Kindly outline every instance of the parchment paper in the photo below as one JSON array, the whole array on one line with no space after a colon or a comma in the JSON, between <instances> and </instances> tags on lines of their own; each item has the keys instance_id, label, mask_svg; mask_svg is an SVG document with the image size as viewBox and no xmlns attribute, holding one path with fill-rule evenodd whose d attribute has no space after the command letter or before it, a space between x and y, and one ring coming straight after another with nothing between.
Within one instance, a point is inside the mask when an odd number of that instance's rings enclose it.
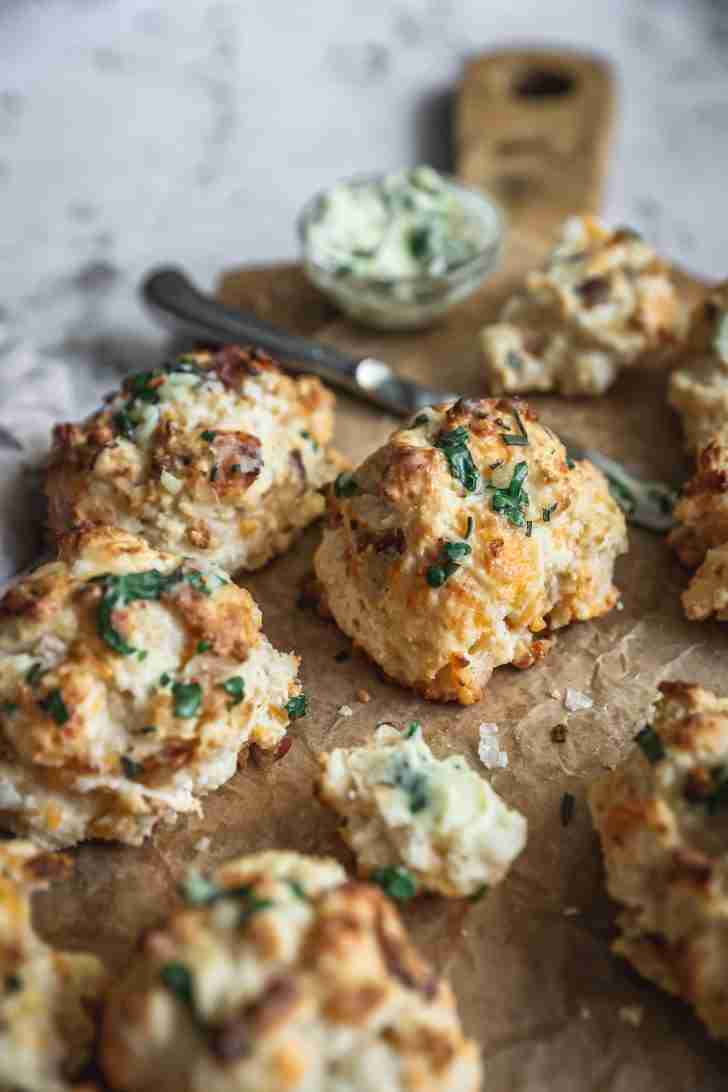
<instances>
[{"instance_id":1,"label":"parchment paper","mask_svg":"<svg viewBox=\"0 0 728 1092\"><path fill-rule=\"evenodd\" d=\"M453 982L466 1030L482 1043L488 1091L633 1092L711 1092L725 1086L726 1050L710 1042L690 1010L647 984L609 951L614 911L604 893L599 850L586 811L587 782L625 753L661 678L691 678L720 689L728 642L727 628L684 621L678 599L686 577L659 538L632 529L630 554L617 567L624 608L601 621L573 626L561 635L546 662L522 673L508 667L497 670L484 702L468 709L427 703L381 679L375 667L356 653L340 663L336 655L352 648L336 627L297 605L301 580L309 570L320 529L312 528L291 553L245 581L264 611L266 632L277 646L300 651L313 713L294 725L295 746L269 773L248 767L206 801L204 819L184 819L140 849L94 844L77 849L75 876L36 900L36 920L43 934L59 945L95 951L121 973L141 931L159 921L176 903L176 884L190 863L203 867L231 856L273 846L334 855L351 864L336 835L334 821L310 796L318 750L363 742L379 720L421 720L435 753L464 752L477 767L478 724L495 720L511 763L491 776L494 788L529 817L529 844L506 881L475 906L431 897L407 906L403 913L423 951ZM675 481L686 475L678 427L664 401L664 373L631 374L601 401L535 399L547 424L622 460L639 473ZM411 375L468 393L482 392L474 331L496 308L514 273L541 257L516 235L510 242L508 270L437 329L421 335L376 335L339 320L324 325L318 334L349 348L379 354ZM250 270L225 282L224 297L311 333L312 310L299 304L300 273L289 266L271 270ZM338 446L355 461L386 437L395 422L340 396ZM593 697L593 709L569 714L562 701L567 685ZM559 805L566 790L577 798L573 821L562 828ZM550 730L566 724L566 742L553 743ZM28 414L34 385L27 383L21 412ZM316 303L312 313L325 324L329 311ZM7 497L9 519L20 503ZM372 697L367 704L357 697L362 688Z\"/></svg>"}]
</instances>

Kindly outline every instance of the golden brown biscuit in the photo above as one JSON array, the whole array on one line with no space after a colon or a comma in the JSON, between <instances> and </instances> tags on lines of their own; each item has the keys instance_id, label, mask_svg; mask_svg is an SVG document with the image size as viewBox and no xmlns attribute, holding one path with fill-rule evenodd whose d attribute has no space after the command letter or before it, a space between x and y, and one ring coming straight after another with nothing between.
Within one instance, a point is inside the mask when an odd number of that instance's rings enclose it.
<instances>
[{"instance_id":1,"label":"golden brown biscuit","mask_svg":"<svg viewBox=\"0 0 728 1092\"><path fill-rule=\"evenodd\" d=\"M51 880L64 878L69 869L69 859L41 851L25 840L0 843L0 1092L67 1092L71 1081L88 1059L95 1033L92 1009L105 985L103 968L95 956L54 951L37 936L32 926L30 900L32 892L46 888Z\"/></svg>"},{"instance_id":2,"label":"golden brown biscuit","mask_svg":"<svg viewBox=\"0 0 728 1092\"><path fill-rule=\"evenodd\" d=\"M566 220L560 240L543 269L528 274L523 289L506 303L499 322L485 326L480 335L489 390L493 393L556 390L564 394L600 395L611 386L620 370L632 366L648 353L675 346L685 334L685 313L667 267L636 232L623 228L611 231L591 215Z\"/></svg>"},{"instance_id":3,"label":"golden brown biscuit","mask_svg":"<svg viewBox=\"0 0 728 1092\"><path fill-rule=\"evenodd\" d=\"M695 454L707 446L728 423L728 280L710 290L693 311L685 349L685 366L673 372L670 378L669 402L681 415L687 449Z\"/></svg>"},{"instance_id":4,"label":"golden brown biscuit","mask_svg":"<svg viewBox=\"0 0 728 1092\"><path fill-rule=\"evenodd\" d=\"M212 561L231 573L241 569L255 569L287 549L296 535L324 511L320 488L336 474L337 458L327 447L333 428L333 397L315 377L289 378L264 353L228 346L217 351L188 353L166 367L132 376L108 400L106 406L83 423L57 425L46 483L51 527L57 534L87 523L116 526L147 538L153 546Z\"/></svg>"},{"instance_id":5,"label":"golden brown biscuit","mask_svg":"<svg viewBox=\"0 0 728 1092\"><path fill-rule=\"evenodd\" d=\"M174 914L164 927L147 935L127 976L111 993L102 1027L101 1062L109 1082L120 1092L325 1092L476 1092L480 1087L480 1063L476 1045L462 1036L450 987L427 966L409 941L393 907L378 888L348 882L336 862L271 851L227 863L209 879L192 876L185 887L191 906Z\"/></svg>"},{"instance_id":6,"label":"golden brown biscuit","mask_svg":"<svg viewBox=\"0 0 728 1092\"><path fill-rule=\"evenodd\" d=\"M329 525L315 559L315 570L336 623L392 678L434 700L455 700L465 704L479 700L494 668L507 663L526 668L547 654L551 631L570 622L598 617L614 606L619 595L611 582L615 558L627 548L625 521L600 472L588 462L571 463L559 438L538 423L535 412L518 400L464 400L431 408L397 431L353 473L340 475L330 492Z\"/></svg>"},{"instance_id":7,"label":"golden brown biscuit","mask_svg":"<svg viewBox=\"0 0 728 1092\"><path fill-rule=\"evenodd\" d=\"M619 920L622 935L613 946L643 975L692 1004L714 1037L728 1038L728 994L726 990L726 961L728 957L728 852L725 839L728 819L728 699L722 699L692 683L664 682L651 725L639 732L635 750L615 769L592 786L589 798L594 821L602 841L608 891L624 908Z\"/></svg>"},{"instance_id":8,"label":"golden brown biscuit","mask_svg":"<svg viewBox=\"0 0 728 1092\"><path fill-rule=\"evenodd\" d=\"M470 768L464 756L457 754L438 761L423 738L420 724L414 721L404 732L389 724L379 725L373 738L361 747L338 749L319 755L320 772L317 782L317 796L343 819L340 834L355 855L360 875L386 883L389 875L397 882L402 873L412 892L428 890L455 897L473 897L501 881L526 843L526 818L506 805L483 777Z\"/></svg>"},{"instance_id":9,"label":"golden brown biscuit","mask_svg":"<svg viewBox=\"0 0 728 1092\"><path fill-rule=\"evenodd\" d=\"M273 757L285 743L289 717L303 714L305 703L296 677L298 657L276 651L261 632L261 614L252 597L212 564L154 551L145 541L114 528L91 528L62 540L62 559L37 569L6 593L0 604L0 824L50 847L66 846L90 837L139 844L160 820L172 823L180 812L201 812L199 798L227 781L251 748Z\"/></svg>"}]
</instances>

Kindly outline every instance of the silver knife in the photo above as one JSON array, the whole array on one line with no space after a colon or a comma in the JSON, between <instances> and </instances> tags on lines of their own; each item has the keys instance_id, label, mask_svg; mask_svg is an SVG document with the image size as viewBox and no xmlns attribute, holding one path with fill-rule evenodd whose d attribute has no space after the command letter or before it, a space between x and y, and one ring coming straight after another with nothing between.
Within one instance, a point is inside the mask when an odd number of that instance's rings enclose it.
<instances>
[{"instance_id":1,"label":"silver knife","mask_svg":"<svg viewBox=\"0 0 728 1092\"><path fill-rule=\"evenodd\" d=\"M351 356L332 346L291 333L250 313L229 307L200 292L180 269L164 267L151 271L142 282L141 293L145 302L156 316L173 329L212 343L237 342L256 345L282 361L290 371L311 374L398 417L408 417L427 406L457 399L458 393L435 390L399 376L384 362L376 358ZM571 459L587 459L600 468L607 478L614 496L631 523L663 534L675 525L672 513L678 492L664 483L641 481L630 474L617 462L594 450L562 437Z\"/></svg>"}]
</instances>

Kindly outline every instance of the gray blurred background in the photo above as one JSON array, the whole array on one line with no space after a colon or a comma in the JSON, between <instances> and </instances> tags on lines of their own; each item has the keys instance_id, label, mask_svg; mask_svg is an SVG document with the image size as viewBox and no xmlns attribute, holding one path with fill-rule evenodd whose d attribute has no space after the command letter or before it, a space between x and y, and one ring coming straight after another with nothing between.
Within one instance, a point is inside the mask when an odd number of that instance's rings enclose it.
<instances>
[{"instance_id":1,"label":"gray blurred background","mask_svg":"<svg viewBox=\"0 0 728 1092\"><path fill-rule=\"evenodd\" d=\"M158 346L158 336L137 305L134 292L140 274L154 262L179 260L207 286L225 264L290 257L295 253L294 217L311 191L346 173L426 160L447 167L449 144L444 103L468 56L496 45L540 42L598 49L614 61L621 81L620 126L608 191L606 215L638 226L668 256L705 275L720 276L728 269L725 205L728 162L728 6L721 0L361 0L269 0L253 3L200 0L0 0L0 348L14 356L14 371L32 378L39 361L79 360L103 369L142 363ZM75 374L59 403L87 401Z\"/></svg>"}]
</instances>

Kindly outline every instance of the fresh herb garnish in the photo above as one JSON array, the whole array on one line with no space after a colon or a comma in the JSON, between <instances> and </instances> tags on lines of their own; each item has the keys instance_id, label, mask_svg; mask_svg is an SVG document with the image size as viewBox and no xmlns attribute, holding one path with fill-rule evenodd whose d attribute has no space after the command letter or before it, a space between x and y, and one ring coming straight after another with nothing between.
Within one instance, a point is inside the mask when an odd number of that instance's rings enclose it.
<instances>
[{"instance_id":1,"label":"fresh herb garnish","mask_svg":"<svg viewBox=\"0 0 728 1092\"><path fill-rule=\"evenodd\" d=\"M525 531L526 537L531 537L532 533L533 524L531 520L526 520L526 527Z\"/></svg>"},{"instance_id":2,"label":"fresh herb garnish","mask_svg":"<svg viewBox=\"0 0 728 1092\"><path fill-rule=\"evenodd\" d=\"M159 682L160 686L165 687L169 685L172 680L170 674L164 671L160 677Z\"/></svg>"},{"instance_id":3,"label":"fresh herb garnish","mask_svg":"<svg viewBox=\"0 0 728 1092\"><path fill-rule=\"evenodd\" d=\"M470 493L474 492L480 487L480 474L474 462L468 446L469 432L467 428L462 425L452 430L441 433L435 442L435 447L442 451L447 461L451 476L464 486L465 490Z\"/></svg>"},{"instance_id":4,"label":"fresh herb garnish","mask_svg":"<svg viewBox=\"0 0 728 1092\"><path fill-rule=\"evenodd\" d=\"M647 725L637 733L634 739L649 761L654 764L662 760L665 756L665 749L661 738L651 725Z\"/></svg>"},{"instance_id":5,"label":"fresh herb garnish","mask_svg":"<svg viewBox=\"0 0 728 1092\"><path fill-rule=\"evenodd\" d=\"M429 585L434 588L442 586L455 572L464 558L472 553L470 545L463 541L458 542L447 542L443 544L437 562L426 569L426 578Z\"/></svg>"},{"instance_id":6,"label":"fresh herb garnish","mask_svg":"<svg viewBox=\"0 0 728 1092\"><path fill-rule=\"evenodd\" d=\"M228 679L222 684L222 688L228 695L231 699L229 705L229 709L241 703L245 696L245 684L244 679L240 676L233 676Z\"/></svg>"},{"instance_id":7,"label":"fresh herb garnish","mask_svg":"<svg viewBox=\"0 0 728 1092\"><path fill-rule=\"evenodd\" d=\"M133 440L136 425L126 409L122 409L113 416L113 422L118 432L126 439Z\"/></svg>"},{"instance_id":8,"label":"fresh herb garnish","mask_svg":"<svg viewBox=\"0 0 728 1092\"><path fill-rule=\"evenodd\" d=\"M566 461L567 467L570 471L576 467L576 463L571 457L567 457Z\"/></svg>"},{"instance_id":9,"label":"fresh herb garnish","mask_svg":"<svg viewBox=\"0 0 728 1092\"><path fill-rule=\"evenodd\" d=\"M28 671L25 677L28 684L33 687L37 684L44 670L41 662L35 662Z\"/></svg>"},{"instance_id":10,"label":"fresh herb garnish","mask_svg":"<svg viewBox=\"0 0 728 1092\"><path fill-rule=\"evenodd\" d=\"M522 527L527 523L522 509L528 505L529 497L523 486L528 474L528 466L526 462L519 462L514 469L510 485L506 487L495 487L488 484L488 489L493 491L492 508L495 512L501 512L515 526Z\"/></svg>"},{"instance_id":11,"label":"fresh herb garnish","mask_svg":"<svg viewBox=\"0 0 728 1092\"><path fill-rule=\"evenodd\" d=\"M208 640L201 640L197 642L196 650L197 654L202 654L208 652L212 647L212 643Z\"/></svg>"},{"instance_id":12,"label":"fresh herb garnish","mask_svg":"<svg viewBox=\"0 0 728 1092\"><path fill-rule=\"evenodd\" d=\"M336 477L334 485L334 492L337 497L350 497L360 492L359 486L356 480L350 472L342 472Z\"/></svg>"},{"instance_id":13,"label":"fresh herb garnish","mask_svg":"<svg viewBox=\"0 0 728 1092\"><path fill-rule=\"evenodd\" d=\"M468 518L465 535L464 537L467 539L469 538L473 530L474 526L474 520L472 516L469 516Z\"/></svg>"},{"instance_id":14,"label":"fresh herb garnish","mask_svg":"<svg viewBox=\"0 0 728 1092\"><path fill-rule=\"evenodd\" d=\"M121 757L121 763L124 774L127 778L133 780L142 775L144 769L143 764L136 761L128 756L125 755Z\"/></svg>"},{"instance_id":15,"label":"fresh herb garnish","mask_svg":"<svg viewBox=\"0 0 728 1092\"><path fill-rule=\"evenodd\" d=\"M147 659L148 654L148 650L141 649L137 651L137 659L142 662Z\"/></svg>"},{"instance_id":16,"label":"fresh herb garnish","mask_svg":"<svg viewBox=\"0 0 728 1092\"><path fill-rule=\"evenodd\" d=\"M406 901L417 895L417 884L415 879L406 869L397 867L375 869L371 875L372 881L383 889L388 896L398 901Z\"/></svg>"},{"instance_id":17,"label":"fresh herb garnish","mask_svg":"<svg viewBox=\"0 0 728 1092\"><path fill-rule=\"evenodd\" d=\"M425 414L418 414L415 418L413 423L415 427L420 427L425 425L429 423L429 417Z\"/></svg>"},{"instance_id":18,"label":"fresh herb garnish","mask_svg":"<svg viewBox=\"0 0 728 1092\"><path fill-rule=\"evenodd\" d=\"M414 814L426 809L430 801L429 785L428 776L413 768L407 755L395 755L381 783L399 789L407 795L410 811Z\"/></svg>"},{"instance_id":19,"label":"fresh herb garnish","mask_svg":"<svg viewBox=\"0 0 728 1092\"><path fill-rule=\"evenodd\" d=\"M412 721L404 733L404 739L409 739L416 735L421 729L421 723L418 721Z\"/></svg>"},{"instance_id":20,"label":"fresh herb garnish","mask_svg":"<svg viewBox=\"0 0 728 1092\"><path fill-rule=\"evenodd\" d=\"M489 892L489 885L484 883L469 897L469 902L474 903L478 902Z\"/></svg>"},{"instance_id":21,"label":"fresh herb garnish","mask_svg":"<svg viewBox=\"0 0 728 1092\"><path fill-rule=\"evenodd\" d=\"M4 701L0 707L0 710L5 714L10 715L17 711L18 707L17 702L8 701Z\"/></svg>"},{"instance_id":22,"label":"fresh herb garnish","mask_svg":"<svg viewBox=\"0 0 728 1092\"><path fill-rule=\"evenodd\" d=\"M307 695L304 692L289 699L285 705L286 712L290 720L295 720L306 716L309 711Z\"/></svg>"},{"instance_id":23,"label":"fresh herb garnish","mask_svg":"<svg viewBox=\"0 0 728 1092\"><path fill-rule=\"evenodd\" d=\"M199 711L202 700L202 686L197 682L185 683L175 682L172 687L172 694L175 716L182 719L188 719L196 716Z\"/></svg>"},{"instance_id":24,"label":"fresh herb garnish","mask_svg":"<svg viewBox=\"0 0 728 1092\"><path fill-rule=\"evenodd\" d=\"M183 581L207 595L212 594L202 575L197 570L185 571L182 565L165 575L156 569L123 574L104 574L94 578L91 582L101 585L103 592L97 615L99 636L115 651L122 655L129 655L137 651L113 625L113 616L115 611L139 600L156 600Z\"/></svg>"},{"instance_id":25,"label":"fresh herb garnish","mask_svg":"<svg viewBox=\"0 0 728 1092\"><path fill-rule=\"evenodd\" d=\"M544 522L550 522L552 514L556 510L558 506L557 502L555 502L543 510L542 514Z\"/></svg>"},{"instance_id":26,"label":"fresh herb garnish","mask_svg":"<svg viewBox=\"0 0 728 1092\"><path fill-rule=\"evenodd\" d=\"M575 806L575 798L573 794L565 792L562 797L560 808L560 816L562 826L566 827L571 821L573 817Z\"/></svg>"},{"instance_id":27,"label":"fresh herb garnish","mask_svg":"<svg viewBox=\"0 0 728 1092\"><path fill-rule=\"evenodd\" d=\"M70 714L64 700L60 689L54 689L43 699L39 703L42 709L50 715L55 720L58 725L62 725L68 722L70 718Z\"/></svg>"},{"instance_id":28,"label":"fresh herb garnish","mask_svg":"<svg viewBox=\"0 0 728 1092\"><path fill-rule=\"evenodd\" d=\"M302 438L307 439L311 444L314 451L318 451L320 447L319 442L306 430L301 430L300 434Z\"/></svg>"},{"instance_id":29,"label":"fresh herb garnish","mask_svg":"<svg viewBox=\"0 0 728 1092\"><path fill-rule=\"evenodd\" d=\"M510 446L528 446L529 442L527 432L517 408L513 405L510 411L515 419L518 430L518 433L507 433L501 434L501 437L506 444Z\"/></svg>"},{"instance_id":30,"label":"fresh herb garnish","mask_svg":"<svg viewBox=\"0 0 728 1092\"><path fill-rule=\"evenodd\" d=\"M185 964L177 961L169 961L160 968L160 979L169 991L175 995L178 1000L194 1011L195 1006L194 1002L193 981L191 973Z\"/></svg>"},{"instance_id":31,"label":"fresh herb garnish","mask_svg":"<svg viewBox=\"0 0 728 1092\"><path fill-rule=\"evenodd\" d=\"M414 228L410 231L408 240L410 252L415 259L422 259L428 255L430 248L430 241L431 231L428 226L419 226Z\"/></svg>"},{"instance_id":32,"label":"fresh herb garnish","mask_svg":"<svg viewBox=\"0 0 728 1092\"><path fill-rule=\"evenodd\" d=\"M298 898L304 901L309 901L309 898L301 883L297 880L287 879L286 882L293 894Z\"/></svg>"},{"instance_id":33,"label":"fresh herb garnish","mask_svg":"<svg viewBox=\"0 0 728 1092\"><path fill-rule=\"evenodd\" d=\"M216 431L210 430L204 430L201 434L201 439L206 442L211 443L215 440L217 434Z\"/></svg>"}]
</instances>

